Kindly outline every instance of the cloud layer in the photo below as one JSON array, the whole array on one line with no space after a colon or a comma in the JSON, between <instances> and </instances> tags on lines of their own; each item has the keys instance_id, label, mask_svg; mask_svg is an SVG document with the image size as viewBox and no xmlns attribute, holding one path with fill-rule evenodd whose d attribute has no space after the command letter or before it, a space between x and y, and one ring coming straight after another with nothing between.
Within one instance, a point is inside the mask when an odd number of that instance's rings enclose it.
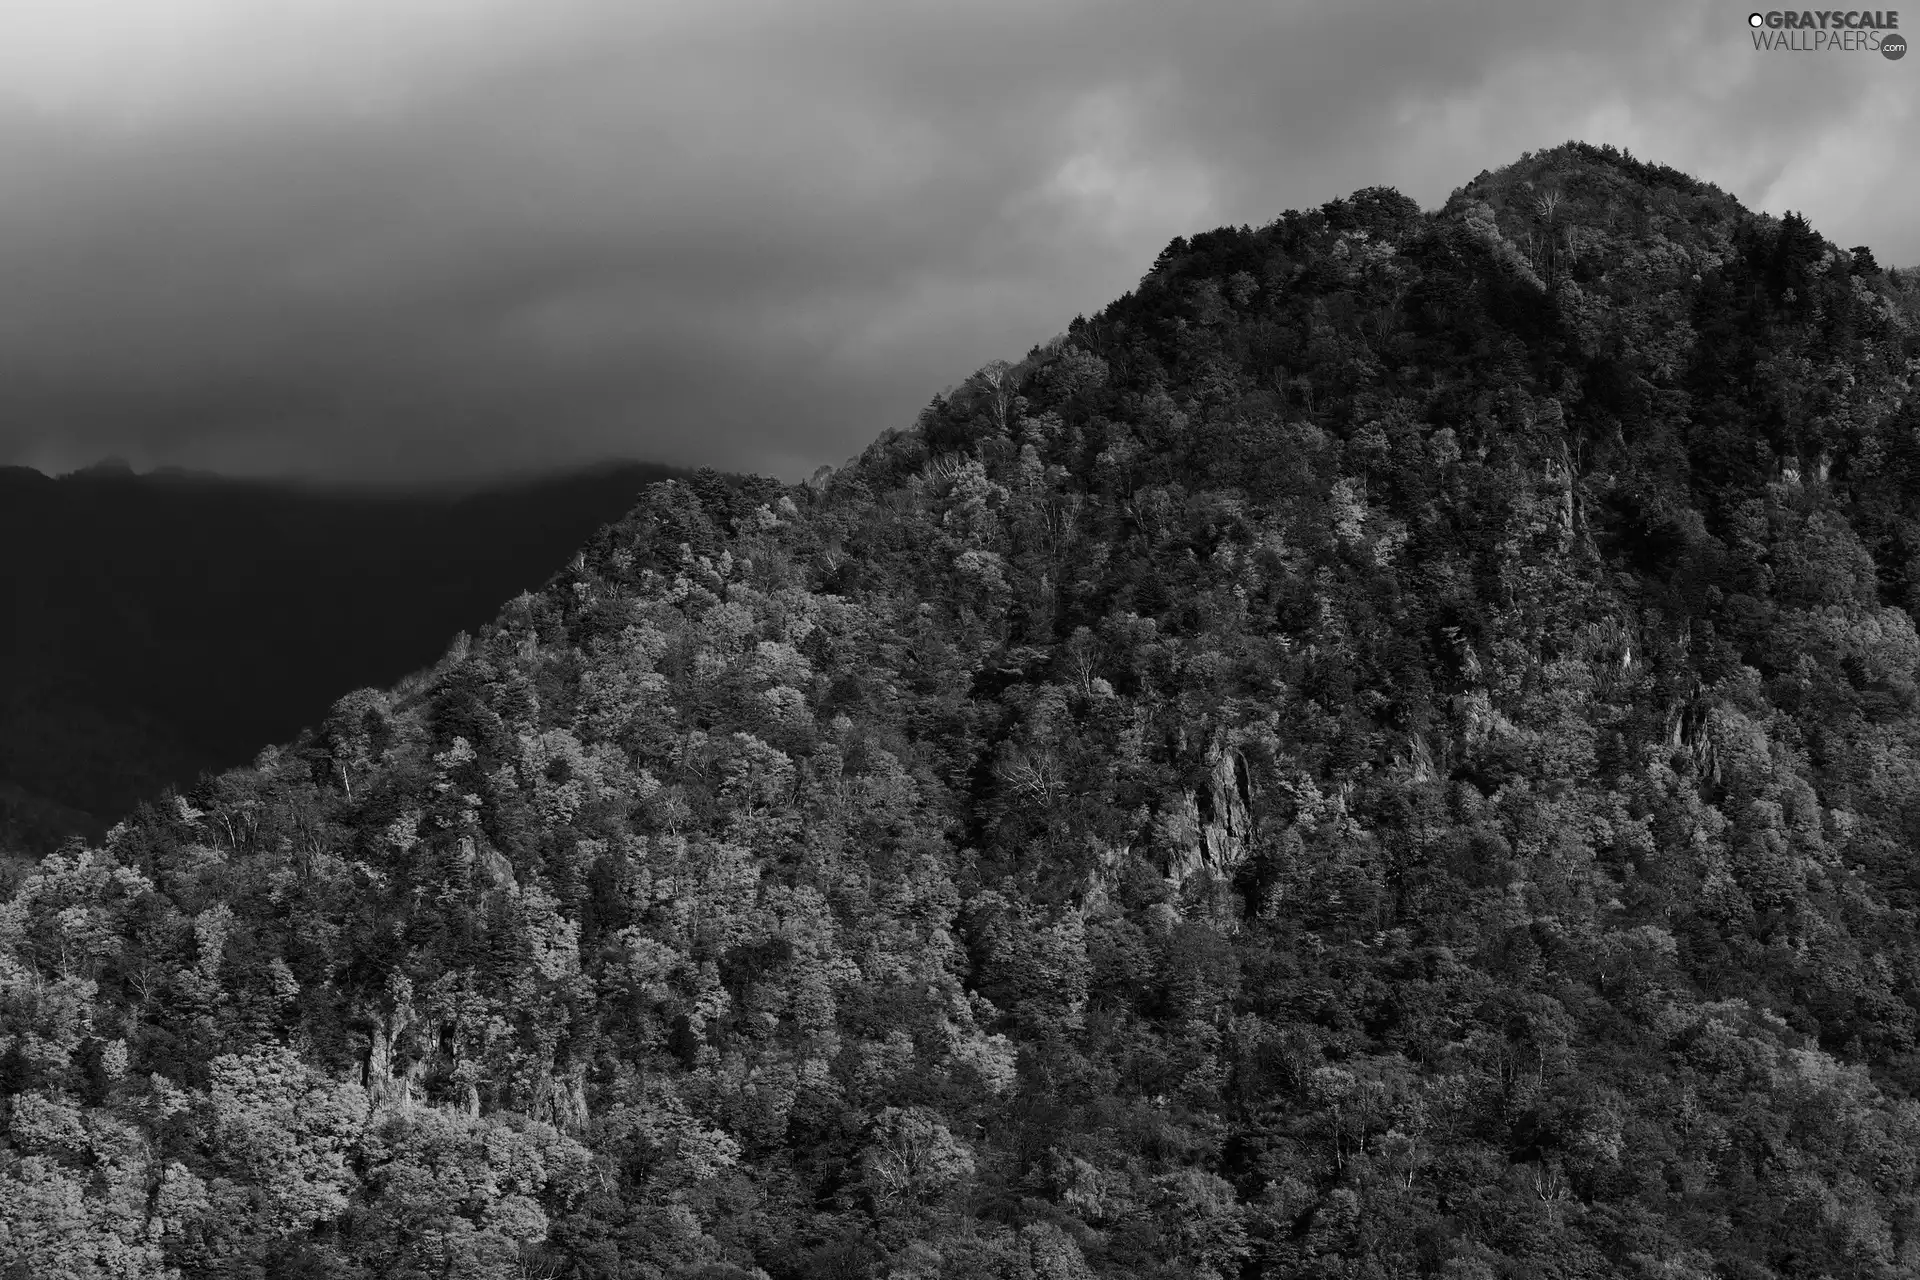
<instances>
[{"instance_id":1,"label":"cloud layer","mask_svg":"<svg viewBox=\"0 0 1920 1280\"><path fill-rule=\"evenodd\" d=\"M990 357L1014 357L1130 287L1170 237L1226 223L1257 223L1376 182L1395 185L1430 207L1480 170L1571 137L1610 142L1714 180L1756 208L1805 210L1822 232L1893 262L1920 262L1920 179L1902 162L1920 99L1920 61L1753 51L1744 15L1722 5L1340 4L976 3L509 0L13 0L0 71L0 458L60 470L108 455L236 472L372 479L459 478L619 455L798 475L846 457Z\"/></svg>"}]
</instances>

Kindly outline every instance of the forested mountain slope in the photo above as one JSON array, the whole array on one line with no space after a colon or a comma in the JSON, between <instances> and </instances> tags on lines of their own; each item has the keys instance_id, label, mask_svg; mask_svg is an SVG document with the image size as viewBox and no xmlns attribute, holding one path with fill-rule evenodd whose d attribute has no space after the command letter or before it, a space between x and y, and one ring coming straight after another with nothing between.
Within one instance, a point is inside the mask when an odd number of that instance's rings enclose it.
<instances>
[{"instance_id":1,"label":"forested mountain slope","mask_svg":"<svg viewBox=\"0 0 1920 1280\"><path fill-rule=\"evenodd\" d=\"M1919 861L1920 410L1917 284L1670 170L1573 144L1474 180L1433 215L1388 190L1171 245L1136 291L1015 365L992 365L815 486L665 484L426 676L348 698L299 741L43 864L0 911L0 1251L20 1275L770 1277L1895 1277L1920 1272Z\"/></svg>"},{"instance_id":2,"label":"forested mountain slope","mask_svg":"<svg viewBox=\"0 0 1920 1280\"><path fill-rule=\"evenodd\" d=\"M470 492L322 490L175 471L136 475L124 467L99 466L55 479L26 468L0 468L0 852L49 850L74 832L98 837L142 800L193 782L202 770L250 761L263 743L290 738L346 690L394 680L435 660L456 631L480 626L509 598L543 579L595 530L624 512L643 485L689 472L630 462L501 484Z\"/></svg>"}]
</instances>

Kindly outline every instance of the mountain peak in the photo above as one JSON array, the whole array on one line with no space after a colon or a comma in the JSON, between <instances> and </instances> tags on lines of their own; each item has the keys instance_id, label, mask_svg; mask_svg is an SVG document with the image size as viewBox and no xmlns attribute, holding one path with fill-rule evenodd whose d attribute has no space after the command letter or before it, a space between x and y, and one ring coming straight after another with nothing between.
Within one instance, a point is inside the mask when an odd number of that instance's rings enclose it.
<instances>
[{"instance_id":1,"label":"mountain peak","mask_svg":"<svg viewBox=\"0 0 1920 1280\"><path fill-rule=\"evenodd\" d=\"M1920 739L1920 310L1913 285L1672 171L1576 143L1477 179L1431 215L1388 188L1171 242L1134 291L1020 360L989 363L845 467L802 487L701 476L648 487L631 510L415 679L342 697L312 730L29 875L0 914L0 1008L32 1012L32 1039L6 1054L7 1180L31 1180L28 1271L119 1246L106 1207L165 1202L153 1256L184 1271L730 1276L1121 1277L1431 1275L1904 1276L1920 1267L1920 892L1916 892Z\"/></svg>"}]
</instances>

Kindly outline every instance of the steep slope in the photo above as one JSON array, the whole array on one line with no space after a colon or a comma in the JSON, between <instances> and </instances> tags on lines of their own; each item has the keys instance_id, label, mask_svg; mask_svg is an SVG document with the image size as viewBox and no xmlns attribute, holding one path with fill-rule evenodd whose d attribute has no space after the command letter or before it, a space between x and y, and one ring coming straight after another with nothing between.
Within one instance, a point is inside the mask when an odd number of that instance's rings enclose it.
<instances>
[{"instance_id":1,"label":"steep slope","mask_svg":"<svg viewBox=\"0 0 1920 1280\"><path fill-rule=\"evenodd\" d=\"M285 740L319 718L342 691L391 681L439 657L452 633L484 624L507 598L539 582L593 531L627 510L642 485L686 473L648 464L621 464L507 484L471 493L323 491L167 471L137 476L124 467L101 466L55 480L25 468L0 468L0 848L51 848L78 831L98 840L110 824L169 785L188 787L204 769L245 763L266 742Z\"/></svg>"},{"instance_id":2,"label":"steep slope","mask_svg":"<svg viewBox=\"0 0 1920 1280\"><path fill-rule=\"evenodd\" d=\"M1920 943L1915 930L1919 639L1914 630L1920 304L1913 282L1669 170L1575 143L1478 179L1431 216L1389 190L1171 244L1136 291L1016 365L993 365L813 487L658 485L555 578L416 681L343 699L318 730L114 831L102 849L50 859L0 909L0 1089L8 1098L3 1253L76 1274L483 1276L1878 1276L1920 1270Z\"/></svg>"}]
</instances>

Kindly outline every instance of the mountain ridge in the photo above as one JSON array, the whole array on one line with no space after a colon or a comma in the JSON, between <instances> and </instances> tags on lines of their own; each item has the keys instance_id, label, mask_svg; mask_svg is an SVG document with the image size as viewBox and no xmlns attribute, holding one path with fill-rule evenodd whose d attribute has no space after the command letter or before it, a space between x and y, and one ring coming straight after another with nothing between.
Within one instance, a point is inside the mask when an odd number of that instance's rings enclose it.
<instances>
[{"instance_id":1,"label":"mountain ridge","mask_svg":"<svg viewBox=\"0 0 1920 1280\"><path fill-rule=\"evenodd\" d=\"M621 510L643 484L681 472L648 464L611 464L496 486L378 491L245 480L165 468L142 474L111 461L55 478L29 468L0 468L0 704L0 778L13 788L0 798L0 846L45 850L78 833L96 840L139 801L193 783L201 769L244 763L265 742L292 736L342 691L434 660L455 628L476 626L517 590L539 582L581 537Z\"/></svg>"},{"instance_id":2,"label":"mountain ridge","mask_svg":"<svg viewBox=\"0 0 1920 1280\"><path fill-rule=\"evenodd\" d=\"M1387 188L1171 243L1134 291L1016 363L995 362L815 483L657 484L550 579L401 686L350 694L312 731L40 865L0 911L1 1090L8 1245L48 1270L115 1256L126 1274L1073 1277L1901 1276L1920 1266L1920 862L1920 639L1912 622L1920 560L1920 283L1613 149L1570 144L1477 179L1431 215Z\"/></svg>"}]
</instances>

